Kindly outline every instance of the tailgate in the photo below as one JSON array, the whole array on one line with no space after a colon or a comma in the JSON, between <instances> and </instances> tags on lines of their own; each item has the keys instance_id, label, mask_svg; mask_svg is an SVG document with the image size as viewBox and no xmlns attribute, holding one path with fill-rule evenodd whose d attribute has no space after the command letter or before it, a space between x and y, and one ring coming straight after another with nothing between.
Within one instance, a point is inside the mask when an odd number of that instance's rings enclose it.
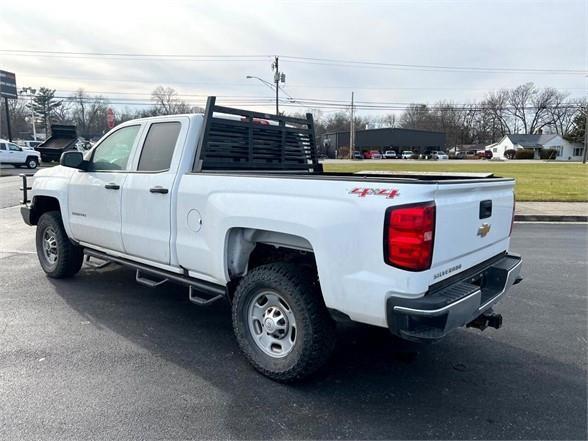
<instances>
[{"instance_id":1,"label":"tailgate","mask_svg":"<svg viewBox=\"0 0 588 441\"><path fill-rule=\"evenodd\" d=\"M452 275L490 258L508 249L514 202L514 180L478 180L474 182L440 183L435 195L436 211L436 224L434 249L432 267L444 273L446 268ZM435 281L450 275L433 271Z\"/></svg>"}]
</instances>

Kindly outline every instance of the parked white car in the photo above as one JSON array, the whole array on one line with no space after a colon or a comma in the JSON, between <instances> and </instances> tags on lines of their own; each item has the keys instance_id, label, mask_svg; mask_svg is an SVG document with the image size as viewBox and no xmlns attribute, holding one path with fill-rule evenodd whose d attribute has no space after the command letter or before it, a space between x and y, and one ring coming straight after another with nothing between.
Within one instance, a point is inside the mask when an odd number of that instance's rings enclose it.
<instances>
[{"instance_id":1,"label":"parked white car","mask_svg":"<svg viewBox=\"0 0 588 441\"><path fill-rule=\"evenodd\" d=\"M74 150L62 154L61 165L36 172L29 204L20 208L24 221L36 227L36 246L40 265L49 277L60 278L75 276L83 264L84 256L133 268L138 282L152 288L170 281L188 286L188 300L201 306L224 298L231 304L233 329L238 343L247 360L264 375L279 381L293 381L311 374L327 361L335 343L335 320L349 320L386 328L400 338L427 342L439 339L460 326L500 328L502 317L492 312L492 306L520 279L521 257L508 253L514 206L514 179L500 177L411 175L405 176L324 172L315 152L312 115L306 119L270 115L218 106L210 97L204 114L172 115L128 121L109 131L86 156Z\"/></svg>"},{"instance_id":2,"label":"parked white car","mask_svg":"<svg viewBox=\"0 0 588 441\"><path fill-rule=\"evenodd\" d=\"M403 151L402 154L402 159L411 159L411 157L415 154L411 151Z\"/></svg>"},{"instance_id":3,"label":"parked white car","mask_svg":"<svg viewBox=\"0 0 588 441\"><path fill-rule=\"evenodd\" d=\"M388 150L384 152L383 157L385 159L395 159L397 158L397 154L396 151L392 150Z\"/></svg>"},{"instance_id":4,"label":"parked white car","mask_svg":"<svg viewBox=\"0 0 588 441\"><path fill-rule=\"evenodd\" d=\"M37 168L40 162L40 153L33 150L23 148L14 143L0 139L0 164L10 164L16 167L26 166L30 169L34 169Z\"/></svg>"},{"instance_id":5,"label":"parked white car","mask_svg":"<svg viewBox=\"0 0 588 441\"><path fill-rule=\"evenodd\" d=\"M42 143L42 141L28 140L20 140L16 142L17 144L18 145L24 149L29 150L35 150L36 147Z\"/></svg>"},{"instance_id":6,"label":"parked white car","mask_svg":"<svg viewBox=\"0 0 588 441\"><path fill-rule=\"evenodd\" d=\"M432 151L430 155L432 160L448 160L449 158L447 154L445 152L441 151Z\"/></svg>"}]
</instances>

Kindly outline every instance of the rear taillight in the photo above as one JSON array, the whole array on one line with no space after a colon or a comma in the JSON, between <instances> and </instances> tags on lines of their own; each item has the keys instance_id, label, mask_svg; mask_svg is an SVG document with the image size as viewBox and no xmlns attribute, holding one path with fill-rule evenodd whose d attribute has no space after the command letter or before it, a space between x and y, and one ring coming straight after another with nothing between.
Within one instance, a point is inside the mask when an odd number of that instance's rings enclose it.
<instances>
[{"instance_id":1,"label":"rear taillight","mask_svg":"<svg viewBox=\"0 0 588 441\"><path fill-rule=\"evenodd\" d=\"M395 267L411 271L422 271L430 268L433 254L436 208L434 202L407 205L396 207L390 207L386 212L384 236L384 255L386 263Z\"/></svg>"}]
</instances>

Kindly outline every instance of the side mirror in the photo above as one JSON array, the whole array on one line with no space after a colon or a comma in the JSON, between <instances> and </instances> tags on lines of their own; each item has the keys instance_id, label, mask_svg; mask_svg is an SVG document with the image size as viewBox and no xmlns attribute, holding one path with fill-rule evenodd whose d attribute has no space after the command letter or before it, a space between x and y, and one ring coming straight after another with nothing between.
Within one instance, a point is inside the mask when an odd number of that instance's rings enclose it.
<instances>
[{"instance_id":1,"label":"side mirror","mask_svg":"<svg viewBox=\"0 0 588 441\"><path fill-rule=\"evenodd\" d=\"M85 168L85 164L82 152L76 151L67 151L62 154L60 158L60 165L65 167L74 168L82 170L86 169Z\"/></svg>"}]
</instances>

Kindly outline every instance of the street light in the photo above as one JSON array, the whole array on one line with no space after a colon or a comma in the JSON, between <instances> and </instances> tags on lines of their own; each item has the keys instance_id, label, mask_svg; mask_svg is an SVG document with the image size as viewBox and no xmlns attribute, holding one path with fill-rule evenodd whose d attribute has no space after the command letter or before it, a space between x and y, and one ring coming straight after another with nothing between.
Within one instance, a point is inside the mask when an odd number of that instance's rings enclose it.
<instances>
[{"instance_id":1,"label":"street light","mask_svg":"<svg viewBox=\"0 0 588 441\"><path fill-rule=\"evenodd\" d=\"M36 89L29 87L25 87L21 89L20 94L22 95L26 94L30 97L31 103L30 109L31 111L31 116L33 131L33 138L36 142L37 138L36 131L35 117L32 102L33 104L33 97L34 97L36 93Z\"/></svg>"},{"instance_id":2,"label":"street light","mask_svg":"<svg viewBox=\"0 0 588 441\"><path fill-rule=\"evenodd\" d=\"M273 92L275 89L276 96L276 115L279 115L278 96L278 84L275 85L275 88L273 84L259 77L255 76L248 75L247 74L246 79L255 79L259 81L263 84L269 87Z\"/></svg>"},{"instance_id":3,"label":"street light","mask_svg":"<svg viewBox=\"0 0 588 441\"><path fill-rule=\"evenodd\" d=\"M267 86L273 91L275 91L276 95L276 102L275 100L276 108L276 115L279 115L279 109L278 102L279 98L278 91L282 90L283 93L287 95L290 102L295 102L293 97L288 94L285 90L279 87L279 82L285 83L285 74L281 74L275 84L275 85L270 82L263 79L257 76L246 75L246 79L255 79L259 81L263 84Z\"/></svg>"}]
</instances>

